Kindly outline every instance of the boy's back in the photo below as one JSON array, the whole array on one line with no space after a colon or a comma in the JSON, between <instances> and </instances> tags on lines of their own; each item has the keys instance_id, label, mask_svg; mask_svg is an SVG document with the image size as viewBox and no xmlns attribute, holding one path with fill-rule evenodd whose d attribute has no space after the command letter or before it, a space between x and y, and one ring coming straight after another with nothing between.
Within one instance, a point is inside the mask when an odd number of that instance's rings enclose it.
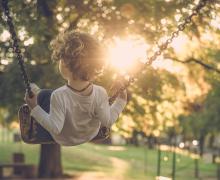
<instances>
[{"instance_id":1,"label":"boy's back","mask_svg":"<svg viewBox=\"0 0 220 180\"><path fill-rule=\"evenodd\" d=\"M106 126L110 127L115 121L118 117L120 113L123 109L126 103L127 102L121 99L117 99L115 103L111 107L107 102L108 97L106 92L104 88L97 85L93 85L92 93L88 96L82 96L75 92L69 87L66 85L57 89L52 93L51 100L50 108L51 110L48 118L47 115L40 106L36 106L32 111L32 116L38 119L43 125L51 134L57 143L64 145L77 145L89 141L94 138L97 134L101 126ZM52 122L54 123L45 123L45 122ZM44 119L48 119L47 121Z\"/></svg>"}]
</instances>

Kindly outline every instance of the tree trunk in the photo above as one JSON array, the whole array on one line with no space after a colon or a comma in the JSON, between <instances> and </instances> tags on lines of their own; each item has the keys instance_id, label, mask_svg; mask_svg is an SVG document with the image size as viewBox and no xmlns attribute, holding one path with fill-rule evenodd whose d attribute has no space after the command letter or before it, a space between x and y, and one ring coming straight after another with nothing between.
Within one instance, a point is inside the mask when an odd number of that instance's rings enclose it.
<instances>
[{"instance_id":1,"label":"tree trunk","mask_svg":"<svg viewBox=\"0 0 220 180\"><path fill-rule=\"evenodd\" d=\"M139 146L138 136L139 132L136 130L134 130L132 134L132 139L131 137L132 144L136 146L136 147Z\"/></svg>"},{"instance_id":2,"label":"tree trunk","mask_svg":"<svg viewBox=\"0 0 220 180\"><path fill-rule=\"evenodd\" d=\"M60 145L56 144L42 144L41 146L40 159L38 171L38 174L39 178L51 178L60 177L62 176L62 172L61 155L61 149Z\"/></svg>"},{"instance_id":3,"label":"tree trunk","mask_svg":"<svg viewBox=\"0 0 220 180\"><path fill-rule=\"evenodd\" d=\"M215 137L214 133L213 135L212 133L209 139L208 147L211 149L213 149L213 148Z\"/></svg>"},{"instance_id":4,"label":"tree trunk","mask_svg":"<svg viewBox=\"0 0 220 180\"><path fill-rule=\"evenodd\" d=\"M156 141L155 137L153 135L149 135L151 136L148 136L148 142L147 140L148 144L148 148L150 149L153 149L155 147Z\"/></svg>"}]
</instances>

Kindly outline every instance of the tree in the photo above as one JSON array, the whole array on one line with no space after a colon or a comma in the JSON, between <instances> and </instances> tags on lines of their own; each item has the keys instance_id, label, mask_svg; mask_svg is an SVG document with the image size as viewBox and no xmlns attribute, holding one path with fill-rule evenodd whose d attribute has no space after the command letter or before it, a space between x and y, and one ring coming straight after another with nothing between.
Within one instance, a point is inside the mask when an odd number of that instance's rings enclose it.
<instances>
[{"instance_id":1,"label":"tree","mask_svg":"<svg viewBox=\"0 0 220 180\"><path fill-rule=\"evenodd\" d=\"M219 81L212 79L210 83L212 86L212 91L210 91L203 101L199 103L198 102L193 104L190 115L180 117L180 122L185 135L188 135L187 139L192 139L193 137L199 139L200 145L200 155L203 155L204 147L204 141L206 136L209 135L215 136L213 135L217 134L220 130L220 126L219 125L220 121L219 116L219 106L220 108L219 100L220 96L219 85Z\"/></svg>"}]
</instances>

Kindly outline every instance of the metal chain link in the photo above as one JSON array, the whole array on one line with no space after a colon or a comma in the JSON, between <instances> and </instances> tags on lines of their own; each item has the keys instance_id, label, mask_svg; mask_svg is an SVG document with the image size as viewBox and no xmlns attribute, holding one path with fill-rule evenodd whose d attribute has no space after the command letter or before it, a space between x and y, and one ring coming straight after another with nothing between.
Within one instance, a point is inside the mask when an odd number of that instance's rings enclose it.
<instances>
[{"instance_id":1,"label":"metal chain link","mask_svg":"<svg viewBox=\"0 0 220 180\"><path fill-rule=\"evenodd\" d=\"M27 90L29 97L32 97L33 95L32 90L31 92L30 82L27 73L25 69L24 63L24 59L21 53L21 51L19 45L19 40L16 33L10 12L8 6L8 0L2 0L2 5L5 17L6 22L9 28L9 31L11 35L12 39L13 52L16 54L19 66L20 66L21 74L22 75L26 90Z\"/></svg>"},{"instance_id":2,"label":"metal chain link","mask_svg":"<svg viewBox=\"0 0 220 180\"><path fill-rule=\"evenodd\" d=\"M142 69L143 69L147 68L145 67L152 64L157 58L159 56L167 49L169 44L173 41L174 38L178 37L179 33L185 29L187 25L191 23L194 16L198 15L200 11L206 4L209 0L200 0L200 2L192 9L192 13L184 19L182 23L181 23L177 26L177 30L171 33L170 37L164 42L160 45L157 45L158 50L156 50L152 56L147 58L147 62L144 65ZM134 76L133 76L128 79L128 80L122 87L118 89L118 91L113 94L109 99L109 104L112 104L120 93L124 91L133 81L134 83Z\"/></svg>"}]
</instances>

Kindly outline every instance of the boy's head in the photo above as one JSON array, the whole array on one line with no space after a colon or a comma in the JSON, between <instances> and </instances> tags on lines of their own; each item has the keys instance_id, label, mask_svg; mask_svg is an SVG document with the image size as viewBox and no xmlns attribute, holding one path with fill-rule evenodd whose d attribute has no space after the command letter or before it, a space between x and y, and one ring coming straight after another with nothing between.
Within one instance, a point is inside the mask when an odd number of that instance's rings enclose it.
<instances>
[{"instance_id":1,"label":"boy's head","mask_svg":"<svg viewBox=\"0 0 220 180\"><path fill-rule=\"evenodd\" d=\"M73 78L74 79L78 79L87 81L92 79L101 72L105 64L104 57L105 57L105 53L104 49L98 41L88 34L71 31L70 32L66 32L59 34L51 43L52 51L52 59L55 61L61 61L60 64L70 72Z\"/></svg>"}]
</instances>

